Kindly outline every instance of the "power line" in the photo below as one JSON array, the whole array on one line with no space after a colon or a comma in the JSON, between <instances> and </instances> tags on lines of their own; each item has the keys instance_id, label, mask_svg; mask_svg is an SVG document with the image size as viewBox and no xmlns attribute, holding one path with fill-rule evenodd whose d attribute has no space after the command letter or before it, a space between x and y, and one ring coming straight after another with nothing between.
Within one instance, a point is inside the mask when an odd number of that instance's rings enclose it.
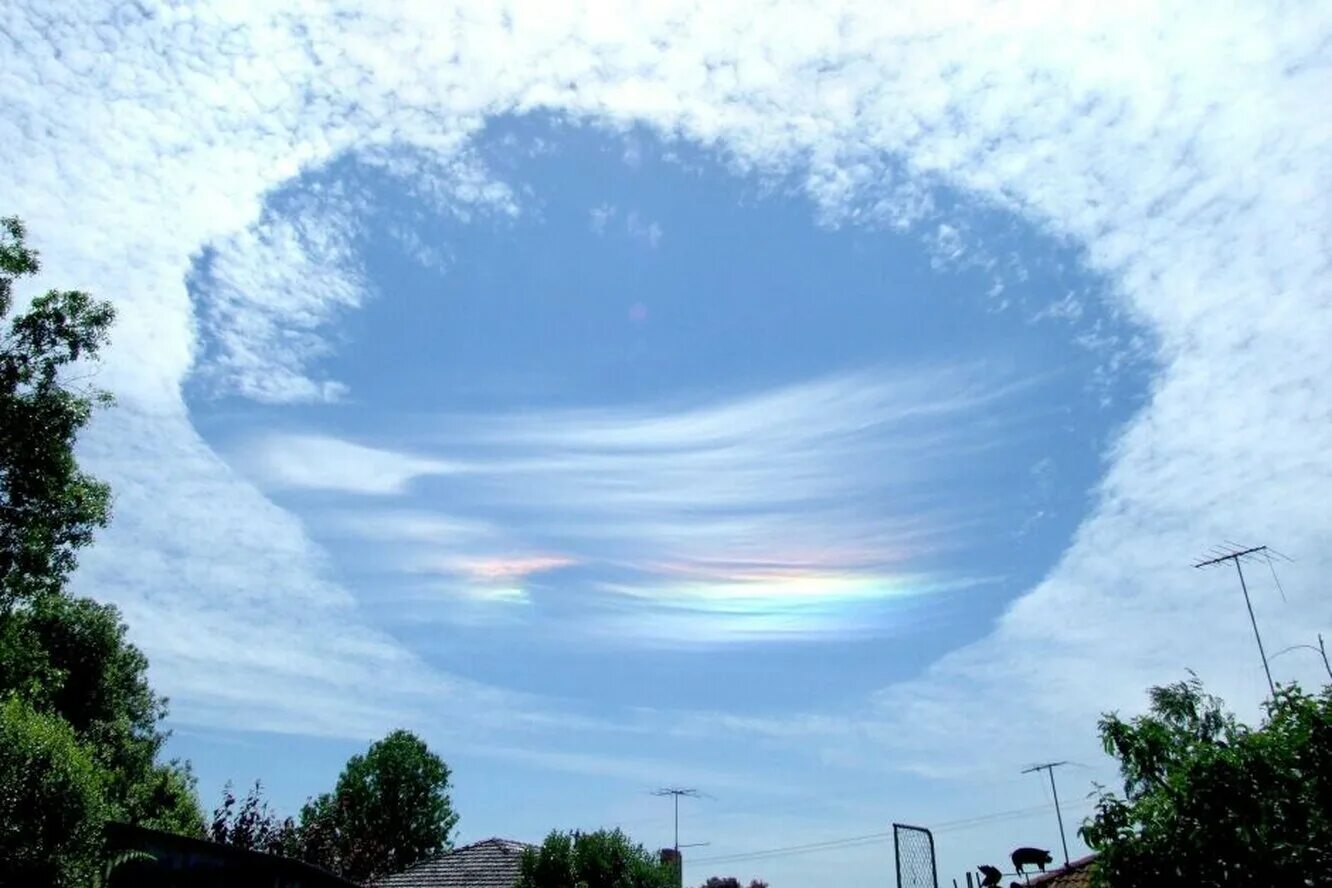
<instances>
[{"instance_id":1,"label":"power line","mask_svg":"<svg viewBox=\"0 0 1332 888\"><path fill-rule=\"evenodd\" d=\"M1242 569L1241 562L1245 557L1268 552L1268 546L1260 546L1243 548L1232 545L1232 548L1210 558L1196 562L1193 566L1199 569L1220 564L1225 561L1232 561L1237 571L1248 612L1272 698L1275 699L1275 687L1272 677L1268 660L1259 631Z\"/></svg>"},{"instance_id":2,"label":"power line","mask_svg":"<svg viewBox=\"0 0 1332 888\"><path fill-rule=\"evenodd\" d=\"M787 846L697 859L694 863L735 862L754 859L846 847L862 844L870 844L892 837L892 831L887 831L797 845Z\"/></svg>"},{"instance_id":3,"label":"power line","mask_svg":"<svg viewBox=\"0 0 1332 888\"><path fill-rule=\"evenodd\" d=\"M1054 769L1060 766L1067 765L1068 761L1059 761L1040 764L1024 769L1022 773L1031 773L1043 770L1048 772L1054 803L1066 868L1069 864L1069 857L1061 810L1054 777Z\"/></svg>"},{"instance_id":4,"label":"power line","mask_svg":"<svg viewBox=\"0 0 1332 888\"><path fill-rule=\"evenodd\" d=\"M937 825L931 828L935 833L967 829L1002 821L1021 818L1048 811L1054 805L1049 803L1020 809L994 813ZM1085 807L1085 805L1076 805L1073 807Z\"/></svg>"},{"instance_id":5,"label":"power line","mask_svg":"<svg viewBox=\"0 0 1332 888\"><path fill-rule=\"evenodd\" d=\"M1298 649L1306 649L1318 653L1321 657L1330 680L1332 677L1332 663L1329 659L1325 644L1321 633L1317 634L1318 642L1318 647L1308 644L1297 644L1289 646L1278 652L1272 655L1271 659L1275 659L1291 651Z\"/></svg>"},{"instance_id":6,"label":"power line","mask_svg":"<svg viewBox=\"0 0 1332 888\"><path fill-rule=\"evenodd\" d=\"M874 844L892 837L892 831L885 831L795 845L722 855L695 859L693 863L732 863L831 850L840 850ZM1053 806L1049 803L1025 808L1014 809L950 821L940 822L930 825L932 832L938 833L971 828L1028 816L1049 810Z\"/></svg>"}]
</instances>

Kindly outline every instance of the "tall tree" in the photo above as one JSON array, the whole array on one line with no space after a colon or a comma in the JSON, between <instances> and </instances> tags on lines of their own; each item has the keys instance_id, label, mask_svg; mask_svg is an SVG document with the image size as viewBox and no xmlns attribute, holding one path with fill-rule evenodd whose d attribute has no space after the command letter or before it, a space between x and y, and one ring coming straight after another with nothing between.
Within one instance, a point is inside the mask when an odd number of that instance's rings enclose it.
<instances>
[{"instance_id":1,"label":"tall tree","mask_svg":"<svg viewBox=\"0 0 1332 888\"><path fill-rule=\"evenodd\" d=\"M7 330L0 329L0 613L12 607L15 601L59 590L75 565L75 551L89 543L96 529L105 525L109 515L109 489L80 469L74 454L75 437L88 421L95 407L110 400L104 392L73 386L63 371L95 356L105 342L115 314L109 303L97 301L84 292L51 290L35 298L25 312L14 317ZM0 323L8 317L13 305L13 282L20 277L38 273L38 254L26 246L24 227L17 218L0 218Z\"/></svg>"},{"instance_id":2,"label":"tall tree","mask_svg":"<svg viewBox=\"0 0 1332 888\"><path fill-rule=\"evenodd\" d=\"M458 819L449 796L450 769L413 733L398 729L348 761L333 790L308 802L301 812L301 856L353 880L365 881L399 871L449 847L450 834Z\"/></svg>"},{"instance_id":3,"label":"tall tree","mask_svg":"<svg viewBox=\"0 0 1332 888\"><path fill-rule=\"evenodd\" d=\"M153 693L146 679L146 659L130 642L114 607L67 595L65 586L77 553L109 519L109 489L80 469L74 451L77 434L109 396L70 376L98 356L114 316L110 306L78 291L48 291L11 319L15 279L38 272L38 255L26 245L24 228L16 218L0 218L0 694L7 740L21 744L0 757L0 820L10 835L32 837L19 859L49 876L22 882L61 884L87 870L89 843L108 817L198 835L203 828L188 767L156 760L166 736L159 728L166 701Z\"/></svg>"},{"instance_id":4,"label":"tall tree","mask_svg":"<svg viewBox=\"0 0 1332 888\"><path fill-rule=\"evenodd\" d=\"M583 833L551 832L539 848L527 850L523 856L520 875L516 888L673 888L677 883L677 875L674 867L661 861L618 829Z\"/></svg>"},{"instance_id":5,"label":"tall tree","mask_svg":"<svg viewBox=\"0 0 1332 888\"><path fill-rule=\"evenodd\" d=\"M1101 793L1094 816L1080 829L1084 839L1098 854L1093 873L1102 885L1126 888L1166 885L1212 887L1316 885L1332 877L1332 687L1312 696L1293 686L1279 687L1258 729L1240 723L1195 679L1151 690L1151 712L1126 722L1114 714L1102 718L1099 729L1106 751L1120 760L1125 794Z\"/></svg>"}]
</instances>

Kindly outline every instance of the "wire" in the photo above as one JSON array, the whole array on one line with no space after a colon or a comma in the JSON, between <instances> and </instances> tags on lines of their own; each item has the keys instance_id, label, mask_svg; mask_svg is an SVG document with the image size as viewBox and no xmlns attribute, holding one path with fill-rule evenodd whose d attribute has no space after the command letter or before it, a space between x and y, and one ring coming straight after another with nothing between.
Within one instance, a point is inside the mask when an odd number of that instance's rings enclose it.
<instances>
[{"instance_id":1,"label":"wire","mask_svg":"<svg viewBox=\"0 0 1332 888\"><path fill-rule=\"evenodd\" d=\"M860 844L871 844L893 836L891 831L887 831L832 840L725 855L697 859L690 863L730 862L791 854L812 852L852 846Z\"/></svg>"},{"instance_id":2,"label":"wire","mask_svg":"<svg viewBox=\"0 0 1332 888\"><path fill-rule=\"evenodd\" d=\"M874 844L892 837L892 830L803 844L701 858L690 861L691 864L745 862L773 857L788 856L832 850L840 850ZM1008 810L951 821L936 823L930 827L932 833L939 833L967 829L1044 812L1054 808L1053 804L1048 803L1026 808ZM1064 806L1075 811L1089 806L1091 802Z\"/></svg>"}]
</instances>

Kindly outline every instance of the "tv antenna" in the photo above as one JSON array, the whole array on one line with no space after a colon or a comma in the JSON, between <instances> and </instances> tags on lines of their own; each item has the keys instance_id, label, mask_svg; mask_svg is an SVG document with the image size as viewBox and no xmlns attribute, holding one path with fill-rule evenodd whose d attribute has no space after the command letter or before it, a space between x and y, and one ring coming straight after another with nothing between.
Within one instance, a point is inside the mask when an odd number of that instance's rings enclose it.
<instances>
[{"instance_id":1,"label":"tv antenna","mask_svg":"<svg viewBox=\"0 0 1332 888\"><path fill-rule=\"evenodd\" d=\"M1067 760L1034 765L1023 770L1022 773L1031 773L1043 770L1048 772L1057 818L1066 868L1070 862L1059 799L1057 792L1054 775L1054 768L1068 764Z\"/></svg>"},{"instance_id":2,"label":"tv antenna","mask_svg":"<svg viewBox=\"0 0 1332 888\"><path fill-rule=\"evenodd\" d=\"M652 794L659 797L672 797L674 810L674 841L673 846L678 862L680 849L679 836L679 802L681 797L698 799L702 795L697 789L689 788L668 787L656 790Z\"/></svg>"},{"instance_id":3,"label":"tv antenna","mask_svg":"<svg viewBox=\"0 0 1332 888\"><path fill-rule=\"evenodd\" d=\"M1275 685L1271 675L1269 663L1255 617L1242 568L1242 561L1246 558L1262 556L1270 559L1268 546L1241 547L1228 542L1228 548L1215 547L1210 557L1196 562L1193 567L1199 569L1215 566L1228 561L1233 562L1236 569L1265 673L1271 696L1275 699Z\"/></svg>"}]
</instances>

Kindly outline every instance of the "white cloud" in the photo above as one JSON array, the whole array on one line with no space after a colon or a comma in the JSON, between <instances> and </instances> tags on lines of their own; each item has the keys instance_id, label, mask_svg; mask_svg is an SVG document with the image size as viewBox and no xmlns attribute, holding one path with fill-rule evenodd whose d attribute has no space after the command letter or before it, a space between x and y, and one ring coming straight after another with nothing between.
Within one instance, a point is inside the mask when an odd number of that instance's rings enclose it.
<instances>
[{"instance_id":1,"label":"white cloud","mask_svg":"<svg viewBox=\"0 0 1332 888\"><path fill-rule=\"evenodd\" d=\"M612 220L618 211L617 208L608 204L603 204L593 208L589 212L589 228L596 234L601 235L605 233L607 224Z\"/></svg>"},{"instance_id":2,"label":"white cloud","mask_svg":"<svg viewBox=\"0 0 1332 888\"><path fill-rule=\"evenodd\" d=\"M412 455L311 435L269 435L249 457L274 484L350 493L405 493L414 478L449 475L464 482L448 489L449 515L409 514L361 521L349 528L390 546L373 560L410 572L454 576L487 594L576 563L617 577L581 580L583 588L620 600L614 607L579 620L579 629L624 642L702 643L846 635L872 631L886 603L956 587L960 578L922 574L917 563L964 546L990 518L981 504L958 503L959 468L1006 436L1021 420L1008 412L1011 395L1027 386L982 380L980 366L953 370L872 372L845 375L714 402L438 417L439 440ZM478 516L504 514L502 531Z\"/></svg>"},{"instance_id":3,"label":"white cloud","mask_svg":"<svg viewBox=\"0 0 1332 888\"><path fill-rule=\"evenodd\" d=\"M373 448L319 435L274 435L261 440L246 457L275 487L315 489L374 495L403 494L414 479L430 475L446 475L468 470L464 465Z\"/></svg>"},{"instance_id":4,"label":"white cloud","mask_svg":"<svg viewBox=\"0 0 1332 888\"><path fill-rule=\"evenodd\" d=\"M664 232L660 224L656 221L643 219L637 211L630 211L626 217L626 230L630 237L645 243L653 249L657 248L663 236Z\"/></svg>"},{"instance_id":5,"label":"white cloud","mask_svg":"<svg viewBox=\"0 0 1332 888\"><path fill-rule=\"evenodd\" d=\"M203 636L244 612L326 666L355 670L358 660L321 630L360 633L344 592L320 583L316 556L286 559L310 545L298 528L200 444L182 409L178 389L200 354L184 277L197 250L249 231L262 255L298 262L289 237L263 220L264 195L346 151L402 144L447 159L487 113L545 107L649 126L730 151L739 169L802 170L828 221L907 225L930 214L930 185L946 182L991 205L1021 213L1087 249L1088 262L1117 281L1122 309L1152 334L1160 367L1149 402L1110 453L1094 510L1051 575L1010 610L989 638L884 695L898 740L935 765L975 758L951 728L980 713L997 764L1065 743L1085 745L1091 709L1140 703L1139 688L1194 666L1222 693L1251 703L1261 690L1243 616L1225 579L1184 569L1190 554L1221 536L1273 542L1301 557L1286 579L1291 605L1257 602L1274 647L1332 625L1320 584L1328 569L1332 355L1332 288L1327 231L1332 120L1312 112L1327 94L1327 7L1148 3L787 4L779 11L750 4L470 5L442 13L434 4L297 6L111 7L89 0L64 4L58 23L39 2L6 9L0 156L8 173L5 211L24 215L45 255L45 284L84 287L117 299L122 313L105 378L125 407L99 423L87 452L121 497L117 523L90 555L80 583L125 605L175 706L226 722L225 691L283 687L284 725L330 714L318 701L362 699L334 688L322 696L298 661L239 667L220 651L195 666L173 653L189 626ZM253 363L240 349L230 378L261 397L325 397L269 353ZM336 286L323 304L297 304L310 317L350 304ZM199 514L199 497L235 503L232 512ZM271 606L291 590L305 602L299 613ZM283 564L280 586L254 565ZM1293 656L1281 660L1283 675L1304 670Z\"/></svg>"},{"instance_id":6,"label":"white cloud","mask_svg":"<svg viewBox=\"0 0 1332 888\"><path fill-rule=\"evenodd\" d=\"M664 230L658 221L645 219L638 210L631 209L624 213L623 232L625 236L644 243L654 249L658 246L664 234ZM619 215L619 208L604 203L589 210L589 230L598 235L607 235L610 223Z\"/></svg>"},{"instance_id":7,"label":"white cloud","mask_svg":"<svg viewBox=\"0 0 1332 888\"><path fill-rule=\"evenodd\" d=\"M351 229L361 201L346 194L343 187L336 185L301 194L294 209L282 214L267 212L258 223L215 244L200 285L203 326L207 342L198 375L218 390L230 390L262 402L331 401L345 395L345 387L336 381L310 379L305 368L330 350L321 332L338 313L360 307L368 287L356 258L355 234Z\"/></svg>"}]
</instances>

